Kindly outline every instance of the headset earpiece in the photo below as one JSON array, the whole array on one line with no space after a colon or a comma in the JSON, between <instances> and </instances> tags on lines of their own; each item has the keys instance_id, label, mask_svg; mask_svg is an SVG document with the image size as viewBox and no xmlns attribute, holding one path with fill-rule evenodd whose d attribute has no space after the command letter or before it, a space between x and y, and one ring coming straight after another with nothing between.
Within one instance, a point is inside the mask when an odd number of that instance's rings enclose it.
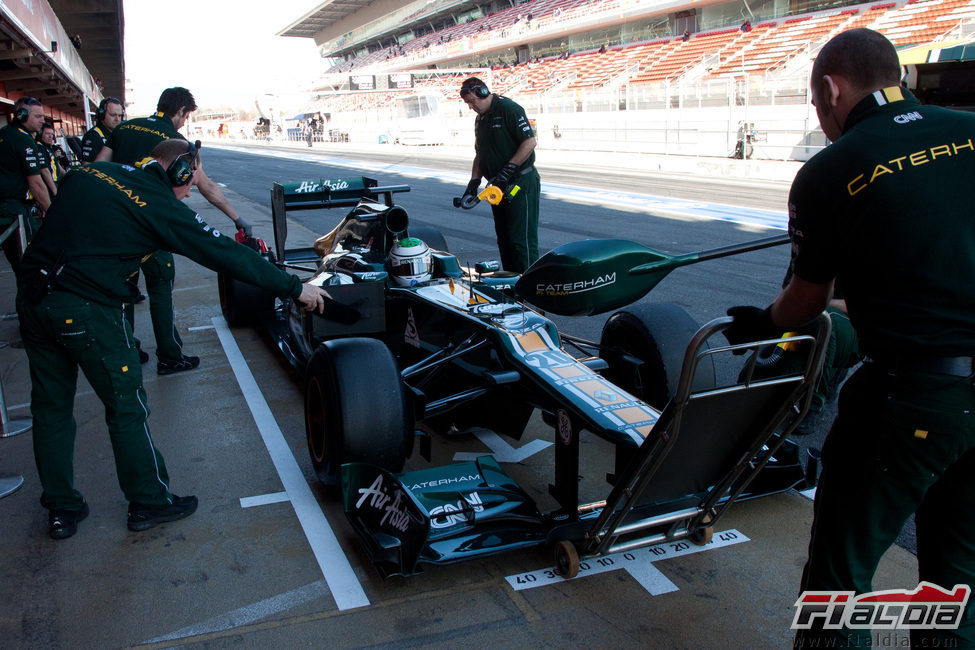
<instances>
[{"instance_id":1,"label":"headset earpiece","mask_svg":"<svg viewBox=\"0 0 975 650\"><path fill-rule=\"evenodd\" d=\"M23 97L22 106L13 112L13 120L23 124L28 118L30 113L28 108L33 105L40 105L40 102L34 98L30 97Z\"/></svg>"},{"instance_id":2,"label":"headset earpiece","mask_svg":"<svg viewBox=\"0 0 975 650\"><path fill-rule=\"evenodd\" d=\"M188 143L189 147L188 151L178 156L166 169L166 173L172 185L176 187L182 187L190 183L196 168L196 164L201 146L201 142L198 140L194 143Z\"/></svg>"},{"instance_id":3,"label":"headset earpiece","mask_svg":"<svg viewBox=\"0 0 975 650\"><path fill-rule=\"evenodd\" d=\"M472 94L477 98L481 99L486 98L491 94L489 89L482 83L475 83L467 86L465 81L465 85L461 87L460 93L462 97L467 94Z\"/></svg>"},{"instance_id":4,"label":"headset earpiece","mask_svg":"<svg viewBox=\"0 0 975 650\"><path fill-rule=\"evenodd\" d=\"M122 104L119 100L113 97L107 97L100 101L95 113L97 123L103 121L107 114L107 107L109 103L117 103Z\"/></svg>"}]
</instances>

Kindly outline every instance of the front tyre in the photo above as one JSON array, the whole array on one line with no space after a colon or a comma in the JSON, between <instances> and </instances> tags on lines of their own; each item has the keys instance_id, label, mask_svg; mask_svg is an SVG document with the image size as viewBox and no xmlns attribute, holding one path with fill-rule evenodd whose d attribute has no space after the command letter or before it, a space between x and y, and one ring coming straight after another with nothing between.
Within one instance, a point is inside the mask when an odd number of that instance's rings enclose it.
<instances>
[{"instance_id":1,"label":"front tyre","mask_svg":"<svg viewBox=\"0 0 975 650\"><path fill-rule=\"evenodd\" d=\"M395 473L401 471L412 446L412 426L400 373L392 354L382 342L374 339L349 338L328 341L320 345L309 360L305 378L305 412L306 434L310 457L317 476L326 485L339 485L341 464L349 462L366 462Z\"/></svg>"}]
</instances>

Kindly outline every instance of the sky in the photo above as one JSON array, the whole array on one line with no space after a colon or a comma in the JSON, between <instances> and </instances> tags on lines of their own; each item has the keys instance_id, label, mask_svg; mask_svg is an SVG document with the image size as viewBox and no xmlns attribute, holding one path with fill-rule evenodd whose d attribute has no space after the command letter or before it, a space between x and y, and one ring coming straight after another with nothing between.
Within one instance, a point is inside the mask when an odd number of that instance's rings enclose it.
<instances>
[{"instance_id":1,"label":"sky","mask_svg":"<svg viewBox=\"0 0 975 650\"><path fill-rule=\"evenodd\" d=\"M152 113L161 90L174 86L184 86L192 92L200 108L231 107L253 109L255 98L263 93L286 94L299 92L310 85L322 71L322 63L313 39L274 36L280 31L319 5L322 0L195 0L185 3L160 3L149 0L123 0L125 38L124 50L126 85L127 114L134 117ZM162 11L170 7L171 14Z\"/></svg>"}]
</instances>

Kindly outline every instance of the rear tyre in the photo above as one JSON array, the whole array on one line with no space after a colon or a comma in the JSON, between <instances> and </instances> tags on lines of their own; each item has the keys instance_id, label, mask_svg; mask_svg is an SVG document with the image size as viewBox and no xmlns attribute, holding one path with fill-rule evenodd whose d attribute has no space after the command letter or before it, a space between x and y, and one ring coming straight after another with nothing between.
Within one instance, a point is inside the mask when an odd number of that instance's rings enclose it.
<instances>
[{"instance_id":1,"label":"rear tyre","mask_svg":"<svg viewBox=\"0 0 975 650\"><path fill-rule=\"evenodd\" d=\"M348 462L366 462L393 472L400 472L412 448L412 426L400 373L393 356L383 343L374 339L350 338L328 341L319 346L309 361L305 379L305 412L306 434L310 457L317 476L325 485L338 485L341 465Z\"/></svg>"},{"instance_id":2,"label":"rear tyre","mask_svg":"<svg viewBox=\"0 0 975 650\"><path fill-rule=\"evenodd\" d=\"M274 295L254 285L237 280L224 273L218 273L218 285L219 297L222 314L229 325L234 326L254 325L258 323L262 314L273 311L274 305Z\"/></svg>"},{"instance_id":3,"label":"rear tyre","mask_svg":"<svg viewBox=\"0 0 975 650\"><path fill-rule=\"evenodd\" d=\"M428 245L432 249L443 252L449 252L446 240L443 234L438 228L431 226L417 226L409 229L410 236L418 238Z\"/></svg>"},{"instance_id":4,"label":"rear tyre","mask_svg":"<svg viewBox=\"0 0 975 650\"><path fill-rule=\"evenodd\" d=\"M627 310L614 313L604 325L600 341L600 354L610 365L602 374L612 382L658 410L662 410L673 397L676 391L687 346L699 328L693 318L679 306L669 303L646 303L641 305L632 305ZM698 390L713 388L715 384L713 361L708 357L699 362L694 388ZM642 363L637 367L622 360L623 354L638 358Z\"/></svg>"}]
</instances>

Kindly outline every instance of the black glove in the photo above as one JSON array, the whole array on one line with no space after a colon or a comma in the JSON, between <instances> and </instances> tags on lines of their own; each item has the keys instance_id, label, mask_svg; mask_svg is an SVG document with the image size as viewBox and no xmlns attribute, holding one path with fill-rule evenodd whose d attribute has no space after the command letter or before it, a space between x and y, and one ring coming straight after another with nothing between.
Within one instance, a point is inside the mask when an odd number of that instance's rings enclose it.
<instances>
[{"instance_id":1,"label":"black glove","mask_svg":"<svg viewBox=\"0 0 975 650\"><path fill-rule=\"evenodd\" d=\"M511 180L514 176L518 168L518 166L513 163L509 162L494 176L489 183L503 189Z\"/></svg>"},{"instance_id":2,"label":"black glove","mask_svg":"<svg viewBox=\"0 0 975 650\"><path fill-rule=\"evenodd\" d=\"M753 306L735 306L727 309L727 314L733 318L733 322L723 333L727 340L733 345L780 337L785 330L774 325L771 319L770 308L763 309Z\"/></svg>"},{"instance_id":3,"label":"black glove","mask_svg":"<svg viewBox=\"0 0 975 650\"><path fill-rule=\"evenodd\" d=\"M453 206L456 208L472 209L479 201L477 195L481 180L480 177L471 179L466 187L462 196L453 198Z\"/></svg>"},{"instance_id":4,"label":"black glove","mask_svg":"<svg viewBox=\"0 0 975 650\"><path fill-rule=\"evenodd\" d=\"M242 230L247 238L253 236L252 226L241 217L235 221L237 230Z\"/></svg>"},{"instance_id":5,"label":"black glove","mask_svg":"<svg viewBox=\"0 0 975 650\"><path fill-rule=\"evenodd\" d=\"M481 201L476 195L470 194L466 194L462 197L453 197L453 206L456 208L462 208L466 210L471 209Z\"/></svg>"}]
</instances>

